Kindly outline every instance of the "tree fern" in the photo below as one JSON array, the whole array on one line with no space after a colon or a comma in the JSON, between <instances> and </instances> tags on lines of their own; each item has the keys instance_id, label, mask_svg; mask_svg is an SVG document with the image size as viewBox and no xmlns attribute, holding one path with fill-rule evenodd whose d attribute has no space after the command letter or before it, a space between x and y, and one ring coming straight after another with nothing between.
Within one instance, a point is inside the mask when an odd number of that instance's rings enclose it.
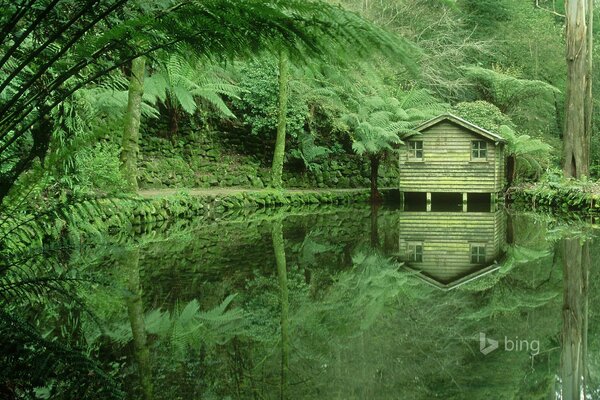
<instances>
[{"instance_id":1,"label":"tree fern","mask_svg":"<svg viewBox=\"0 0 600 400\"><path fill-rule=\"evenodd\" d=\"M402 143L401 138L409 134L417 133L414 129L418 124L434 116L447 109L447 105L435 100L426 90L416 90L400 94L398 98L393 97L370 96L361 100L357 108L356 112L344 115L342 119L352 140L352 148L357 154L369 156L371 164L371 187L373 200L378 198L377 181L378 170L380 159L388 152L393 150L394 146Z\"/></svg>"},{"instance_id":2,"label":"tree fern","mask_svg":"<svg viewBox=\"0 0 600 400\"><path fill-rule=\"evenodd\" d=\"M195 113L197 106L196 98L213 106L215 110L229 117L235 117L231 111L224 102L221 96L225 96L237 99L240 92L239 87L224 79L217 73L219 69L202 64L198 61L190 61L179 55L171 55L159 68L158 72L154 73L147 79L145 89L148 94L164 105L170 101L173 107L180 106L187 114Z\"/></svg>"},{"instance_id":3,"label":"tree fern","mask_svg":"<svg viewBox=\"0 0 600 400\"><path fill-rule=\"evenodd\" d=\"M502 72L491 69L487 69L480 67L465 67L466 77L471 80L475 85L476 90L479 92L483 99L499 107L502 112L509 114L524 101L535 98L547 98L546 103L546 107L554 108L554 99L553 95L560 93L559 89L543 81L535 80L521 79Z\"/></svg>"}]
</instances>

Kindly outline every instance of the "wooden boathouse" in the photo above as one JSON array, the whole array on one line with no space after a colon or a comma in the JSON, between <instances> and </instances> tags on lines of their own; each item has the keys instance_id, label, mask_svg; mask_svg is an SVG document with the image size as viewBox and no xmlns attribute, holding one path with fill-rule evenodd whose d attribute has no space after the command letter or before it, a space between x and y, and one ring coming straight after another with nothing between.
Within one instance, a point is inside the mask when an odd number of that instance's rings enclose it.
<instances>
[{"instance_id":1,"label":"wooden boathouse","mask_svg":"<svg viewBox=\"0 0 600 400\"><path fill-rule=\"evenodd\" d=\"M506 215L500 210L494 212L403 212L399 212L399 246L398 261L404 262L404 267L414 272L422 279L428 283L445 290L451 289L499 269L499 262L503 261L506 242Z\"/></svg>"},{"instance_id":2,"label":"wooden boathouse","mask_svg":"<svg viewBox=\"0 0 600 400\"><path fill-rule=\"evenodd\" d=\"M500 136L475 125L457 116L446 114L430 120L416 128L416 133L404 139L405 144L399 148L399 188L402 200L408 194L426 201L428 211L430 211L432 200L437 202L436 197L441 199L456 198L463 206L463 211L467 211L467 202L470 196L477 198L488 197L493 204L499 193L503 192L505 185L505 156L504 149L506 141Z\"/></svg>"}]
</instances>

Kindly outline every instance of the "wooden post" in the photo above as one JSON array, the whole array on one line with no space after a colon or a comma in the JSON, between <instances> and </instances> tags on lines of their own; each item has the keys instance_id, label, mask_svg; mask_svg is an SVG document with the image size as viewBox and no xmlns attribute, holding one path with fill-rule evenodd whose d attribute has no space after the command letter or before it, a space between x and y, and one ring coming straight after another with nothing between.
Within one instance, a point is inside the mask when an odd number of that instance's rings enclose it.
<instances>
[{"instance_id":1,"label":"wooden post","mask_svg":"<svg viewBox=\"0 0 600 400\"><path fill-rule=\"evenodd\" d=\"M490 212L492 212L496 211L497 205L498 193L491 193L490 196Z\"/></svg>"},{"instance_id":2,"label":"wooden post","mask_svg":"<svg viewBox=\"0 0 600 400\"><path fill-rule=\"evenodd\" d=\"M399 205L400 211L404 211L405 205L405 196L404 192L399 192L399 197L400 203Z\"/></svg>"},{"instance_id":3,"label":"wooden post","mask_svg":"<svg viewBox=\"0 0 600 400\"><path fill-rule=\"evenodd\" d=\"M462 210L463 212L467 212L467 206L468 194L466 193L462 193Z\"/></svg>"},{"instance_id":4,"label":"wooden post","mask_svg":"<svg viewBox=\"0 0 600 400\"><path fill-rule=\"evenodd\" d=\"M426 211L431 211L431 194L432 193L428 192L426 194Z\"/></svg>"}]
</instances>

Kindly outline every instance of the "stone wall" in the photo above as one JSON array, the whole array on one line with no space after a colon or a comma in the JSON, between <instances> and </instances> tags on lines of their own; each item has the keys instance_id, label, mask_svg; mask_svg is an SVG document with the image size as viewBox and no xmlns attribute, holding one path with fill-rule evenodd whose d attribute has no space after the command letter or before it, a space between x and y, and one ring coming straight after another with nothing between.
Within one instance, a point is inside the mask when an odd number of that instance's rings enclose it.
<instances>
[{"instance_id":1,"label":"stone wall","mask_svg":"<svg viewBox=\"0 0 600 400\"><path fill-rule=\"evenodd\" d=\"M193 132L188 126L173 141L150 134L141 141L141 151L139 161L139 180L141 188L173 188L244 187L260 188L270 185L270 158L272 154L272 144L255 136L237 136L234 131L228 133L200 131ZM356 188L369 186L369 164L365 158L343 152L321 158L318 165L311 170L307 169L301 161L292 159L285 164L283 178L285 188ZM394 156L380 167L379 187L397 186L397 163Z\"/></svg>"}]
</instances>

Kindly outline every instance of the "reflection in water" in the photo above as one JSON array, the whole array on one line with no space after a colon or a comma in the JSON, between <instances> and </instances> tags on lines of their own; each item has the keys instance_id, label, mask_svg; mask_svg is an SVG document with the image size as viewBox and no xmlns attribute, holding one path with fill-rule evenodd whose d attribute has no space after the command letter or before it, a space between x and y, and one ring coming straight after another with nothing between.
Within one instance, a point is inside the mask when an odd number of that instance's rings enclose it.
<instances>
[{"instance_id":1,"label":"reflection in water","mask_svg":"<svg viewBox=\"0 0 600 400\"><path fill-rule=\"evenodd\" d=\"M562 338L561 367L562 393L562 400L577 400L586 398L587 352L588 308L588 278L591 261L590 256L589 240L583 241L579 238L563 238L562 242L563 264L563 283Z\"/></svg>"},{"instance_id":2,"label":"reflection in water","mask_svg":"<svg viewBox=\"0 0 600 400\"><path fill-rule=\"evenodd\" d=\"M199 219L165 229L149 229L114 246L100 246L91 250L93 262L75 261L71 268L86 266L132 293L125 310L121 302L93 289L90 304L104 306L101 315L111 335L100 336L101 360L125 391L156 399L416 399L576 399L585 390L588 399L599 398L599 319L599 249L587 242L563 240L562 224L546 216L514 214L507 225L503 212L413 212L356 206L331 208L293 209L276 213L266 211L213 222ZM499 342L498 348L484 355L480 350L480 333ZM561 246L566 268L562 269L553 249ZM540 346L517 346L527 340ZM115 248L126 248L115 259ZM133 350L136 360L123 356ZM83 331L92 329L83 321Z\"/></svg>"},{"instance_id":3,"label":"reflection in water","mask_svg":"<svg viewBox=\"0 0 600 400\"><path fill-rule=\"evenodd\" d=\"M287 376L289 365L289 348L290 344L289 335L289 301L287 275L286 258L283 233L283 221L279 219L273 222L272 233L273 251L275 256L275 260L280 291L280 305L281 309L280 322L281 346L281 368L280 391L280 400L286 398L286 392L288 384L287 380Z\"/></svg>"},{"instance_id":4,"label":"reflection in water","mask_svg":"<svg viewBox=\"0 0 600 400\"><path fill-rule=\"evenodd\" d=\"M370 230L370 239L371 247L375 249L379 247L380 243L379 242L379 226L378 222L379 210L380 204L376 202L371 204L371 208L370 219L371 223Z\"/></svg>"},{"instance_id":5,"label":"reflection in water","mask_svg":"<svg viewBox=\"0 0 600 400\"><path fill-rule=\"evenodd\" d=\"M142 299L142 290L140 280L139 256L140 250L136 247L123 249L118 256L118 262L120 267L126 274L128 294L126 299L128 314L133 340L134 352L137 363L139 376L144 400L153 400L153 392L152 375L149 349L147 343L146 327L144 319L144 311Z\"/></svg>"},{"instance_id":6,"label":"reflection in water","mask_svg":"<svg viewBox=\"0 0 600 400\"><path fill-rule=\"evenodd\" d=\"M506 216L502 210L492 212L399 212L399 260L403 262L408 269L415 271L427 282L444 289L450 289L497 269L506 244Z\"/></svg>"}]
</instances>

